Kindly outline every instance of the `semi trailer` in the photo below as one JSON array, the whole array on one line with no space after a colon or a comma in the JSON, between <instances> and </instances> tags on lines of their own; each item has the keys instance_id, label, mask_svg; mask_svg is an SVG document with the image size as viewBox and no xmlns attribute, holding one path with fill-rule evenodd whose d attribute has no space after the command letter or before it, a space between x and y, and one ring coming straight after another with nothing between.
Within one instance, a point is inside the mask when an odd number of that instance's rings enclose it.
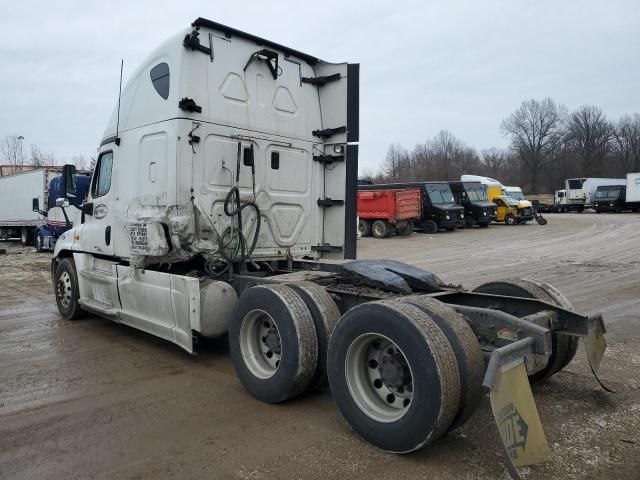
<instances>
[{"instance_id":1,"label":"semi trailer","mask_svg":"<svg viewBox=\"0 0 640 480\"><path fill-rule=\"evenodd\" d=\"M406 189L392 189L369 191L359 191L357 198L358 229L360 236L365 237L372 235L377 238L385 238L396 234L402 236L410 235L413 231L413 222L421 219L421 196L419 188L408 188Z\"/></svg>"},{"instance_id":2,"label":"semi trailer","mask_svg":"<svg viewBox=\"0 0 640 480\"><path fill-rule=\"evenodd\" d=\"M70 321L90 313L146 331L194 353L197 338L228 335L230 357L242 385L256 399L269 403L280 403L327 383L342 417L361 438L386 451L404 453L417 450L463 424L474 413L486 388L511 467L547 460L549 452L528 382L541 382L562 370L575 356L579 338L584 338L589 361L596 375L605 349L603 316L577 314L567 299L552 286L533 280L509 280L485 283L472 291L445 282L432 273L394 260L355 260L359 64L325 62L313 56L200 17L156 49L129 78L101 141L89 192L81 207L83 223L60 235L51 265L55 299L61 317ZM66 198L78 198L73 166L67 165L64 174Z\"/></svg>"},{"instance_id":3,"label":"semi trailer","mask_svg":"<svg viewBox=\"0 0 640 480\"><path fill-rule=\"evenodd\" d=\"M496 204L488 201L486 189L480 182L455 182L448 182L457 204L463 206L465 215L464 219L466 228L472 228L475 224L482 228L488 227L492 221L496 219Z\"/></svg>"},{"instance_id":4,"label":"semi trailer","mask_svg":"<svg viewBox=\"0 0 640 480\"><path fill-rule=\"evenodd\" d=\"M12 174L0 177L0 239L20 238L22 245L32 245L36 237L36 229L46 222L41 213L33 210L33 198L37 198L39 202L45 203L49 194L49 186L52 179L62 173L62 167L45 167L36 169L32 168L25 171L17 170L11 170Z\"/></svg>"},{"instance_id":5,"label":"semi trailer","mask_svg":"<svg viewBox=\"0 0 640 480\"><path fill-rule=\"evenodd\" d=\"M625 203L631 210L635 212L640 211L640 172L633 173L627 173L625 196Z\"/></svg>"}]
</instances>

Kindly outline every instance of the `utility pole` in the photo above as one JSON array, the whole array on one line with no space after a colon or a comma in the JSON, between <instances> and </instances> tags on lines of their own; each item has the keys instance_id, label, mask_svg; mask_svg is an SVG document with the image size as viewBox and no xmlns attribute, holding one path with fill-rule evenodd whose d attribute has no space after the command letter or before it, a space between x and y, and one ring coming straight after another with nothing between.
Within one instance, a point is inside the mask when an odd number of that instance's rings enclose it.
<instances>
[{"instance_id":1,"label":"utility pole","mask_svg":"<svg viewBox=\"0 0 640 480\"><path fill-rule=\"evenodd\" d=\"M22 165L24 164L23 153L23 142L24 138L21 134L18 138L18 139L20 142L20 164Z\"/></svg>"}]
</instances>

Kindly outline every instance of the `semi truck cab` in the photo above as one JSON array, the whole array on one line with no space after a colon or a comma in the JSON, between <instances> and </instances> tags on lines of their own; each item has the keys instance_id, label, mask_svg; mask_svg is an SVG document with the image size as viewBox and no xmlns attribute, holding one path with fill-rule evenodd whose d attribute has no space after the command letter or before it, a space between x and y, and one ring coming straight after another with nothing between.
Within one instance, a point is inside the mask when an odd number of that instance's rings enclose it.
<instances>
[{"instance_id":1,"label":"semi truck cab","mask_svg":"<svg viewBox=\"0 0 640 480\"><path fill-rule=\"evenodd\" d=\"M480 182L455 182L449 182L456 203L464 207L465 211L465 227L471 228L476 224L481 228L487 227L490 223L496 219L496 204L488 201L486 190Z\"/></svg>"}]
</instances>

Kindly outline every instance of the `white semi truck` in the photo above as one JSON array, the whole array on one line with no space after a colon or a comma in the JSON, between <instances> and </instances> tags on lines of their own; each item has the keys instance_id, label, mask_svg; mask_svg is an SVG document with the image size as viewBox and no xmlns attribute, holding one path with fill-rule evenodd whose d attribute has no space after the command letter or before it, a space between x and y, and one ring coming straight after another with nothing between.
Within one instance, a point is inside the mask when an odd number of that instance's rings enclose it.
<instances>
[{"instance_id":1,"label":"white semi truck","mask_svg":"<svg viewBox=\"0 0 640 480\"><path fill-rule=\"evenodd\" d=\"M337 405L348 424L365 440L390 452L411 452L463 424L482 399L482 384L488 389L509 460L517 466L546 460L548 451L528 381L541 381L562 370L575 355L579 338L584 338L595 373L605 348L602 316L576 314L567 300L551 286L531 280L488 282L472 292L444 283L432 273L392 260L367 261L349 260L355 258L359 64L335 64L200 17L153 52L131 76L100 143L98 159L87 198L81 208L85 222L63 234L57 242L52 267L55 298L62 318L73 320L88 312L135 327L194 351L197 337L215 337L228 333L231 359L241 382L252 396L269 404L285 401L328 381ZM77 199L72 166L65 166L65 197Z\"/></svg>"},{"instance_id":2,"label":"white semi truck","mask_svg":"<svg viewBox=\"0 0 640 480\"><path fill-rule=\"evenodd\" d=\"M46 204L49 192L49 185L51 180L62 173L62 167L44 167L0 177L0 239L20 238L23 245L31 245L35 241L37 228L46 222L46 218L41 214L33 210L33 199L37 198L41 205Z\"/></svg>"},{"instance_id":3,"label":"white semi truck","mask_svg":"<svg viewBox=\"0 0 640 480\"><path fill-rule=\"evenodd\" d=\"M600 186L618 185L626 183L626 179L600 178L572 178L565 180L566 200L567 210L582 211L586 208L592 208L594 202L597 189Z\"/></svg>"}]
</instances>

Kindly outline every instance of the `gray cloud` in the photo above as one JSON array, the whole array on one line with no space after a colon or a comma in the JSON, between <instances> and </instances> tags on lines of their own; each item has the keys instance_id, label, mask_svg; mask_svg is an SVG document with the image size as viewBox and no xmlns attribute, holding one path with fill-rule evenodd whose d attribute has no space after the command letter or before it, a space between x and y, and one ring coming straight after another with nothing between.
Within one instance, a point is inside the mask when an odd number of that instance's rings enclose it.
<instances>
[{"instance_id":1,"label":"gray cloud","mask_svg":"<svg viewBox=\"0 0 640 480\"><path fill-rule=\"evenodd\" d=\"M525 99L549 96L571 108L587 103L599 104L611 118L640 110L638 82L640 75L640 4L634 1L563 1L405 2L325 1L321 4L286 0L269 3L263 1L223 2L200 1L163 3L147 1L73 2L4 2L0 8L0 135L18 133L63 161L78 153L94 153L117 97L120 57L125 60L125 77L160 42L201 15L332 61L361 62L361 168L375 168L385 155L388 144L397 141L409 146L429 138L445 127L474 147L504 146L506 142L499 132L499 122Z\"/></svg>"}]
</instances>

